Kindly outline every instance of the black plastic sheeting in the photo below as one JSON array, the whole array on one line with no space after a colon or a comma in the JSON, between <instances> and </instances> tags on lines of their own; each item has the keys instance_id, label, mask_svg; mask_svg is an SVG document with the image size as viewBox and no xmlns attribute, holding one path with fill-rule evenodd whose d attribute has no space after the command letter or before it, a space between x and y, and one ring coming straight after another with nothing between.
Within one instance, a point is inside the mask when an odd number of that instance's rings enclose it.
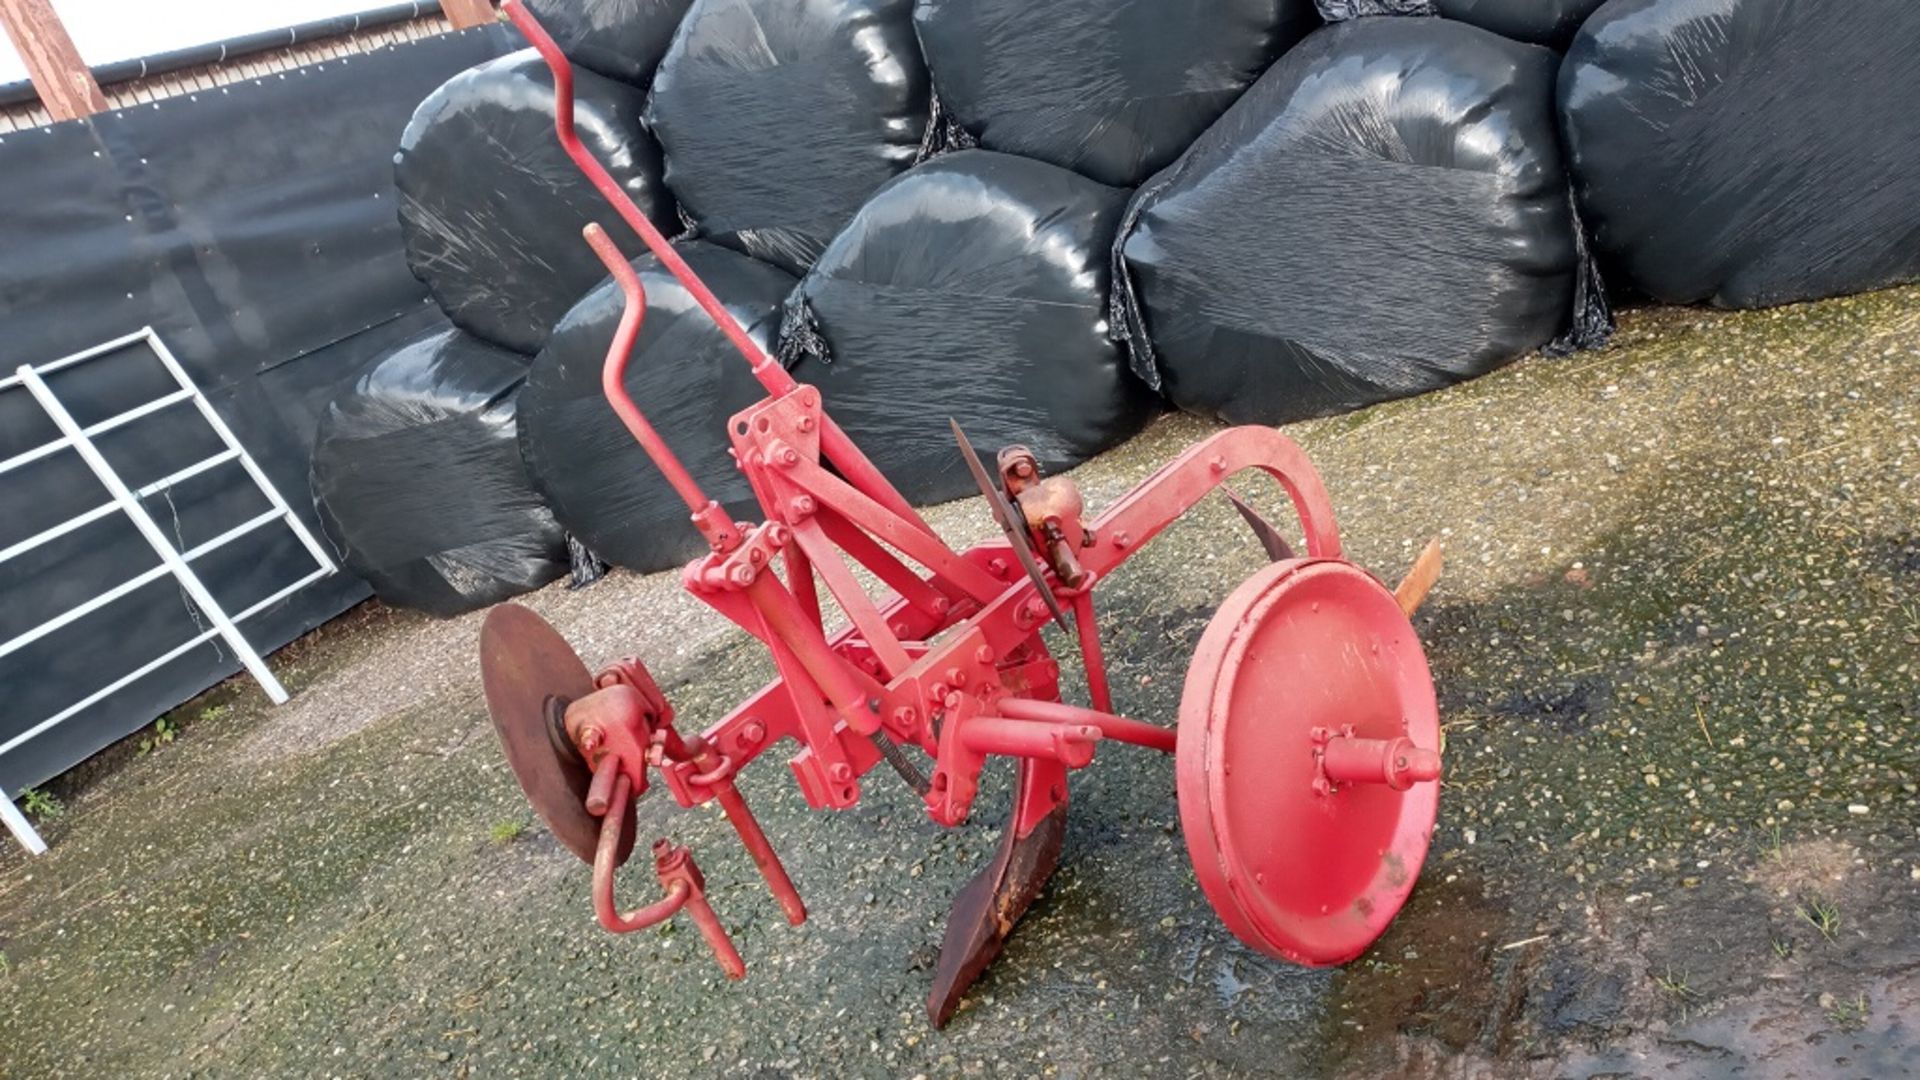
<instances>
[{"instance_id":1,"label":"black plastic sheeting","mask_svg":"<svg viewBox=\"0 0 1920 1080\"><path fill-rule=\"evenodd\" d=\"M943 108L985 148L1019 154L1072 169L1109 185L1134 186L1175 159L1278 55L1321 24L1311 0L1221 0L1199 17L1191 6L1156 0L1085 0L1069 4L1046 4L1025 0L919 0L913 16Z\"/></svg>"},{"instance_id":2,"label":"black plastic sheeting","mask_svg":"<svg viewBox=\"0 0 1920 1080\"><path fill-rule=\"evenodd\" d=\"M1513 39L1564 49L1581 25L1606 0L1433 0L1440 15L1475 25Z\"/></svg>"},{"instance_id":3,"label":"black plastic sheeting","mask_svg":"<svg viewBox=\"0 0 1920 1080\"><path fill-rule=\"evenodd\" d=\"M691 0L526 0L526 5L574 64L607 78L618 79L640 87L648 85L659 62L666 51Z\"/></svg>"},{"instance_id":4,"label":"black plastic sheeting","mask_svg":"<svg viewBox=\"0 0 1920 1080\"><path fill-rule=\"evenodd\" d=\"M1137 368L1181 407L1236 422L1278 423L1341 412L1471 379L1548 343L1569 324L1578 265L1574 220L1553 121L1554 53L1443 19L1363 19L1319 30L1282 58L1176 164L1141 187L1116 255L1125 279L1116 290L1115 317L1133 348Z\"/></svg>"},{"instance_id":5,"label":"black plastic sheeting","mask_svg":"<svg viewBox=\"0 0 1920 1080\"><path fill-rule=\"evenodd\" d=\"M984 149L945 154L917 167L880 190L828 248L791 297L782 331L782 357L795 363L794 376L819 386L829 411L909 500L922 503L950 500L977 490L948 428L948 417L958 419L979 451L989 458L1006 444L1026 443L1050 470L1072 466L1136 433L1159 407L1107 333L1108 254L1128 194L1052 165Z\"/></svg>"},{"instance_id":6,"label":"black plastic sheeting","mask_svg":"<svg viewBox=\"0 0 1920 1080\"><path fill-rule=\"evenodd\" d=\"M347 565L389 603L446 617L476 610L555 580L569 570L565 535L528 480L517 443L516 399L527 371L523 357L444 326L406 344L378 362L328 407L315 438L311 490L326 530Z\"/></svg>"},{"instance_id":7,"label":"black plastic sheeting","mask_svg":"<svg viewBox=\"0 0 1920 1080\"><path fill-rule=\"evenodd\" d=\"M432 38L41 129L0 135L0 312L9 364L46 362L147 325L154 327L276 488L314 532L321 527L305 494L313 425L328 399L374 356L438 318L405 265L394 209L391 154L414 103L453 73L508 50L505 30L491 27ZM1 659L0 744L186 640L201 626L176 587L162 580ZM54 775L241 668L231 651L210 642L0 757L0 787L11 793ZM11 638L155 564L154 553L123 519L111 516L0 567L0 640ZM107 496L72 453L59 453L0 480L0 548L100 504ZM195 564L228 612L240 610L305 575L314 564L289 529L266 527ZM175 406L116 431L101 449L129 480L144 482L188 463L217 442L192 407ZM223 466L148 504L165 527L196 544L259 512L257 491L243 470ZM82 421L110 415L164 385L157 359L136 349L52 376L54 389ZM241 626L262 653L277 648L369 595L365 583L344 572L305 588ZM22 389L0 392L0 460L46 441L49 423Z\"/></svg>"},{"instance_id":8,"label":"black plastic sheeting","mask_svg":"<svg viewBox=\"0 0 1920 1080\"><path fill-rule=\"evenodd\" d=\"M531 356L540 348L553 324L606 273L580 234L586 223L599 221L616 240L637 247L640 242L566 155L555 136L552 77L538 56L529 48L456 75L419 104L399 143L393 172L401 195L399 216L410 266L454 324L490 342ZM584 71L575 71L576 132L653 223L671 234L680 228L672 199L661 184L659 148L642 123L643 90Z\"/></svg>"},{"instance_id":9,"label":"black plastic sheeting","mask_svg":"<svg viewBox=\"0 0 1920 1080\"><path fill-rule=\"evenodd\" d=\"M1486 29L1516 40L1563 49L1586 18L1602 5L1606 0L1317 0L1322 16L1329 22L1376 15L1415 16L1442 16Z\"/></svg>"},{"instance_id":10,"label":"black plastic sheeting","mask_svg":"<svg viewBox=\"0 0 1920 1080\"><path fill-rule=\"evenodd\" d=\"M1437 14L1433 0L1315 0L1322 17L1329 23L1370 16L1431 16Z\"/></svg>"},{"instance_id":11,"label":"black plastic sheeting","mask_svg":"<svg viewBox=\"0 0 1920 1080\"><path fill-rule=\"evenodd\" d=\"M601 373L624 303L618 287L610 280L590 293L557 325L547 346L533 363L520 404L520 441L528 472L565 527L603 560L648 573L677 565L706 549L685 506L612 410L602 392ZM646 318L623 380L629 394L704 489L741 519L758 518L751 490L729 456L728 419L763 394L748 364L680 284L649 255L635 261L647 298ZM770 348L784 299L797 282L784 270L710 243L686 242L677 246L681 255L757 341Z\"/></svg>"},{"instance_id":12,"label":"black plastic sheeting","mask_svg":"<svg viewBox=\"0 0 1920 1080\"><path fill-rule=\"evenodd\" d=\"M648 117L666 152L666 182L697 227L698 235L794 271L803 271L876 188L912 164L920 150L929 112L928 79L911 23L911 0L695 0L655 78Z\"/></svg>"},{"instance_id":13,"label":"black plastic sheeting","mask_svg":"<svg viewBox=\"0 0 1920 1080\"><path fill-rule=\"evenodd\" d=\"M1920 172L1913 149L1920 146L1920 4L1831 5L1785 0L1613 0L1588 21L1567 54L1560 80L1562 124L1582 210L1610 277L1662 302L1754 307L1856 292L1920 277Z\"/></svg>"}]
</instances>

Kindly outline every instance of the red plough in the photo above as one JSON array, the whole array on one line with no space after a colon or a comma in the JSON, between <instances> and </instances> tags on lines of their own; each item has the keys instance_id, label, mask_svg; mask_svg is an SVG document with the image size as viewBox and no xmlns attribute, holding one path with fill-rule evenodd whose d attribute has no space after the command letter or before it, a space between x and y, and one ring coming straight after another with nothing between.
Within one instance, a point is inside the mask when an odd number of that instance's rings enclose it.
<instances>
[{"instance_id":1,"label":"red plough","mask_svg":"<svg viewBox=\"0 0 1920 1080\"><path fill-rule=\"evenodd\" d=\"M632 804L656 779L682 807L718 801L790 923L807 918L801 897L733 781L740 770L775 747L793 747L787 763L810 807L843 810L858 802L866 775L884 762L919 794L931 819L949 827L966 823L989 757L1012 757L1018 769L1012 817L991 865L956 896L927 1005L933 1023L943 1025L1051 876L1062 850L1070 771L1087 766L1103 744L1122 743L1173 754L1181 822L1200 884L1228 929L1255 950L1302 964L1337 964L1356 957L1382 932L1409 894L1425 856L1437 808L1440 734L1429 669L1408 617L1439 573L1439 548L1431 545L1396 592L1344 559L1329 496L1301 448L1271 428L1231 427L1195 445L1104 511L1089 518L1070 478L1043 477L1032 454L1018 445L1000 450L993 477L954 424L956 439L1006 537L959 552L944 544L825 412L817 389L797 382L753 341L573 135L570 67L551 39L516 0L505 10L554 70L559 140L617 211L722 329L764 386L767 398L730 419L729 437L765 520L738 523L706 495L624 391L623 372L646 311L639 279L603 230L590 225L586 237L625 293L627 307L606 361L603 386L611 406L683 500L711 551L684 567L684 587L769 648L779 677L700 734L681 734L670 706L640 660L625 659L593 674L554 630L528 609L508 603L491 610L480 634L486 698L508 761L532 804L562 843L593 865L593 901L601 925L622 934L687 912L731 978L747 969L710 906L692 853L662 838L651 847L662 898L629 912L614 903L615 873L635 847ZM1206 630L1188 672L1176 730L1114 715L1093 599L1097 584L1213 490L1233 499L1275 561L1231 593ZM1299 553L1224 484L1244 470L1262 470L1284 487L1301 522L1306 552ZM1060 702L1058 668L1040 633L1050 621L1076 634L1091 705ZM879 601L862 589L849 558L887 588ZM819 601L822 586L846 619L833 633Z\"/></svg>"}]
</instances>

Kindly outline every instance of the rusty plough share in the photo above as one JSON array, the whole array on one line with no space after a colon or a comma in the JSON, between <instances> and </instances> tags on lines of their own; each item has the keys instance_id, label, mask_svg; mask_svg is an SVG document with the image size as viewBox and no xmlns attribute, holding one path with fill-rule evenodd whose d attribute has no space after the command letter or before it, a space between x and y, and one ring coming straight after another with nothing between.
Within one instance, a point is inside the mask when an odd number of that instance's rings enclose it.
<instances>
[{"instance_id":1,"label":"rusty plough share","mask_svg":"<svg viewBox=\"0 0 1920 1080\"><path fill-rule=\"evenodd\" d=\"M626 394L622 376L646 309L639 279L604 231L590 225L586 238L625 292L627 307L604 366L604 389L612 407L678 493L712 550L683 569L684 587L770 648L779 677L701 734L680 734L671 708L641 662L628 658L592 674L554 629L523 606L496 606L480 632L485 694L508 761L533 805L561 842L593 866L593 901L601 925L616 933L640 930L686 910L731 978L746 968L708 902L691 852L662 839L651 847L663 898L627 913L614 904L614 875L634 849L633 803L656 776L682 807L718 801L792 924L807 917L798 892L733 782L739 769L786 740L799 746L787 762L810 806L844 810L859 801L863 776L884 761L920 794L932 819L950 827L966 822L988 757L1008 755L1018 764L1012 815L991 865L956 896L927 1005L933 1024L943 1025L1057 866L1064 834L1069 771L1089 765L1099 745L1120 742L1174 754L1181 824L1200 885L1228 929L1256 950L1302 964L1338 964L1359 955L1384 929L1414 886L1437 810L1440 735L1429 669L1408 617L1439 573L1439 548L1431 544L1396 592L1344 559L1329 497L1301 449L1273 429L1239 426L1206 438L1091 520L1071 479L1043 476L1022 447L1002 449L992 478L954 424L955 435L1006 538L956 553L935 534L825 412L817 389L797 382L750 338L573 135L570 65L517 0L505 10L554 71L558 135L567 152L737 347L768 395L729 421L732 445L766 520L737 523L708 498ZM1230 491L1274 561L1231 593L1204 633L1187 675L1176 731L1114 715L1094 609L1094 587L1180 515L1242 470L1263 470L1287 491L1306 537L1303 556ZM1057 667L1039 633L1050 620L1076 632L1092 707L1060 703ZM843 610L848 626L826 632L816 580ZM856 580L849 556L891 591L877 603ZM932 759L925 774L907 747Z\"/></svg>"}]
</instances>

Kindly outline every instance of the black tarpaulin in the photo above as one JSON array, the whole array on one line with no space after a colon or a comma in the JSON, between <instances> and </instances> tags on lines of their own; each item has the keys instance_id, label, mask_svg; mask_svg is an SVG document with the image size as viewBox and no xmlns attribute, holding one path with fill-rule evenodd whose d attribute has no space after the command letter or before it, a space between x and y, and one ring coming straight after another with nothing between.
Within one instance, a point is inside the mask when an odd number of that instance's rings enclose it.
<instances>
[{"instance_id":1,"label":"black tarpaulin","mask_svg":"<svg viewBox=\"0 0 1920 1080\"><path fill-rule=\"evenodd\" d=\"M562 523L601 559L647 573L677 565L706 548L684 505L612 410L602 391L601 373L624 303L611 279L587 295L560 323L532 367L520 399L520 441L528 471ZM749 366L682 286L649 255L635 261L647 299L646 317L626 371L625 385L632 398L710 496L733 509L737 518L758 517L750 487L729 456L728 418L763 396ZM716 245L690 241L677 246L682 256L762 346L770 349L782 302L797 280L785 271Z\"/></svg>"},{"instance_id":2,"label":"black tarpaulin","mask_svg":"<svg viewBox=\"0 0 1920 1080\"><path fill-rule=\"evenodd\" d=\"M666 181L697 226L697 235L797 272L804 270L874 189L915 161L928 117L928 79L911 24L911 0L695 0L655 78L648 116L666 152Z\"/></svg>"},{"instance_id":3,"label":"black tarpaulin","mask_svg":"<svg viewBox=\"0 0 1920 1080\"><path fill-rule=\"evenodd\" d=\"M1552 119L1553 53L1448 20L1382 18L1341 23L1316 32L1276 63L1180 160L1139 189L1117 252L1116 316L1142 375L1157 380L1177 406L1236 422L1278 423L1340 412L1470 379L1546 344L1569 325L1578 265L1574 221Z\"/></svg>"},{"instance_id":4,"label":"black tarpaulin","mask_svg":"<svg viewBox=\"0 0 1920 1080\"><path fill-rule=\"evenodd\" d=\"M526 0L526 6L574 63L604 77L618 79L642 87L647 85L672 39L691 0Z\"/></svg>"},{"instance_id":5,"label":"black tarpaulin","mask_svg":"<svg viewBox=\"0 0 1920 1080\"><path fill-rule=\"evenodd\" d=\"M326 530L347 565L388 602L445 617L476 610L557 579L569 568L564 534L527 479L517 446L516 398L527 371L523 357L443 325L403 345L379 361L333 401L320 421L313 452L312 493Z\"/></svg>"},{"instance_id":6,"label":"black tarpaulin","mask_svg":"<svg viewBox=\"0 0 1920 1080\"><path fill-rule=\"evenodd\" d=\"M458 74L421 102L399 143L394 169L409 263L454 324L490 342L532 356L543 343L554 322L604 275L604 269L580 235L585 224L598 221L620 242L637 246L640 242L564 152L555 136L552 75L530 48ZM659 148L640 121L646 94L638 88L585 71L575 71L575 125L581 139L652 222L670 234L680 228L672 200L660 183Z\"/></svg>"},{"instance_id":7,"label":"black tarpaulin","mask_svg":"<svg viewBox=\"0 0 1920 1080\"><path fill-rule=\"evenodd\" d=\"M1108 254L1127 193L1043 162L982 150L965 150L934 158L891 182L873 197L834 240L791 297L782 332L782 356L795 362L794 375L821 388L827 409L908 499L923 503L952 499L976 491L948 427L948 417L958 418L978 450L989 456L1005 445L1024 442L1050 470L1072 466L1136 433L1158 407L1106 333Z\"/></svg>"},{"instance_id":8,"label":"black tarpaulin","mask_svg":"<svg viewBox=\"0 0 1920 1080\"><path fill-rule=\"evenodd\" d=\"M1560 77L1561 120L1582 211L1610 278L1663 302L1756 307L1873 289L1920 275L1920 3L1837 5L1795 0L1614 0L1589 19L1569 50Z\"/></svg>"},{"instance_id":9,"label":"black tarpaulin","mask_svg":"<svg viewBox=\"0 0 1920 1080\"><path fill-rule=\"evenodd\" d=\"M913 16L943 108L985 148L1019 154L1072 169L1109 185L1132 186L1172 161L1284 50L1320 24L1311 0L1231 0L1206 5L1204 14L1191 5L1155 0L1086 0L1070 4L1038 4L1028 0L919 0Z\"/></svg>"},{"instance_id":10,"label":"black tarpaulin","mask_svg":"<svg viewBox=\"0 0 1920 1080\"><path fill-rule=\"evenodd\" d=\"M8 364L47 362L151 324L282 495L313 531L320 527L305 494L312 425L327 399L377 353L436 317L403 261L390 156L414 104L451 74L507 50L505 31L490 28L446 35L0 138L0 326L5 326ZM190 637L198 625L177 588L163 580L0 660L9 706L0 713L0 744ZM188 653L46 733L0 755L0 787L11 791L54 775L241 667L218 643ZM0 563L0 640L38 624L156 563L152 550L117 516L70 533L40 557ZM0 549L98 504L106 494L69 452L0 477ZM313 564L289 530L268 527L197 564L218 601L236 611L302 576ZM242 522L262 505L243 470L208 471L155 505L189 537ZM102 451L136 477L205 447L211 433L190 409L157 413L116 433ZM242 627L264 654L368 596L365 583L344 573L295 594ZM80 414L113 407L156 375L157 360L135 352L74 367L51 382ZM38 444L46 422L24 390L0 391L0 460Z\"/></svg>"}]
</instances>

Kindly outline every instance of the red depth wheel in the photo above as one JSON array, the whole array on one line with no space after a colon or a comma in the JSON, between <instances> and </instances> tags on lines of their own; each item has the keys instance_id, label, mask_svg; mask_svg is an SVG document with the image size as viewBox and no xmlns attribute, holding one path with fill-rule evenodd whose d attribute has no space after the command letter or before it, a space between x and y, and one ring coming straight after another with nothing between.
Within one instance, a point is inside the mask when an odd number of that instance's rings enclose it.
<instances>
[{"instance_id":1,"label":"red depth wheel","mask_svg":"<svg viewBox=\"0 0 1920 1080\"><path fill-rule=\"evenodd\" d=\"M1409 895L1424 860L1437 811L1438 782L1407 782L1403 771L1410 755L1436 768L1440 729L1430 672L1417 637L1387 587L1345 561L1289 560L1272 564L1236 589L1211 620L1189 668L1179 718L1176 779L1183 830L1199 882L1221 919L1246 944L1268 955L1306 965L1340 964L1358 956L1382 933ZM1391 752L1389 742L1371 743L1403 768L1393 782L1327 781L1319 754L1327 738L1344 734L1351 740L1410 740L1414 751Z\"/></svg>"}]
</instances>

